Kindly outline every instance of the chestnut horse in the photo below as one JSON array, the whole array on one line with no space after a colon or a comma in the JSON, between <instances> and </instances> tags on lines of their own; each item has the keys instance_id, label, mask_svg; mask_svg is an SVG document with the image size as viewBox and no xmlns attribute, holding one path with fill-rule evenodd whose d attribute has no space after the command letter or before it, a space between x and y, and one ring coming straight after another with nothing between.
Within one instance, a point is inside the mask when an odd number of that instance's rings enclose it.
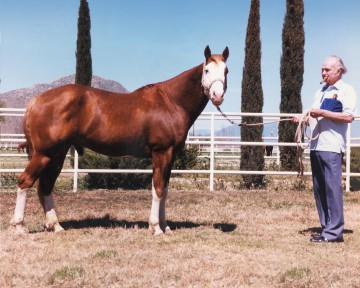
<instances>
[{"instance_id":1,"label":"chestnut horse","mask_svg":"<svg viewBox=\"0 0 360 288\"><path fill-rule=\"evenodd\" d=\"M144 158L153 158L152 203L149 224L155 235L170 231L165 219L165 204L174 155L184 147L188 131L203 110L210 99L216 107L222 104L227 84L227 68L225 63L229 55L227 46L221 54L212 54L208 45L204 50L205 62L169 80L145 86L131 93L125 94L113 93L84 86L71 84L50 90L32 99L27 108L24 119L24 131L30 160L24 171L19 177L15 211L12 222L17 232L24 233L23 225L27 192L37 180L37 192L45 214L45 228L57 232L63 230L58 221L51 193L57 178L62 169L65 157L70 147L74 146L81 155L83 146L108 156L120 156L127 155Z\"/></svg>"}]
</instances>

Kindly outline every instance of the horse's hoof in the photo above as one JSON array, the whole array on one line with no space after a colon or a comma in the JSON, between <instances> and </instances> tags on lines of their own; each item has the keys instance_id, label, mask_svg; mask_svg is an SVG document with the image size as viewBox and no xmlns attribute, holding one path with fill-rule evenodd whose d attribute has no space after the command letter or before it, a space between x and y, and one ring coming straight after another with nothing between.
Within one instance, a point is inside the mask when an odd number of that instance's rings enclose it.
<instances>
[{"instance_id":1,"label":"horse's hoof","mask_svg":"<svg viewBox=\"0 0 360 288\"><path fill-rule=\"evenodd\" d=\"M63 231L65 231L63 227L60 226L60 224L56 224L58 225L55 225L54 230L55 233L59 233Z\"/></svg>"},{"instance_id":2,"label":"horse's hoof","mask_svg":"<svg viewBox=\"0 0 360 288\"><path fill-rule=\"evenodd\" d=\"M154 231L153 235L156 236L165 234L164 233L164 232L159 226L155 226L154 228L153 226L153 231Z\"/></svg>"},{"instance_id":3,"label":"horse's hoof","mask_svg":"<svg viewBox=\"0 0 360 288\"><path fill-rule=\"evenodd\" d=\"M58 232L64 231L64 228L58 223L54 224L50 224L52 225L46 224L44 224L44 227L46 231L51 232L60 233Z\"/></svg>"},{"instance_id":4,"label":"horse's hoof","mask_svg":"<svg viewBox=\"0 0 360 288\"><path fill-rule=\"evenodd\" d=\"M15 229L15 234L18 235L26 235L27 233L26 229L22 226L24 225L17 224L19 225L14 225Z\"/></svg>"}]
</instances>

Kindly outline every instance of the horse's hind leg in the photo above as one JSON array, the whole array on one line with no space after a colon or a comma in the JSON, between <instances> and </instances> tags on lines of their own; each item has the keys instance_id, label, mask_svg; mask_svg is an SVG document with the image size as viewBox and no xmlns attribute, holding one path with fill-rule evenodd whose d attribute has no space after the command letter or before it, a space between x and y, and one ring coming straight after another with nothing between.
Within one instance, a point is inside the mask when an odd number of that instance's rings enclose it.
<instances>
[{"instance_id":1,"label":"horse's hind leg","mask_svg":"<svg viewBox=\"0 0 360 288\"><path fill-rule=\"evenodd\" d=\"M44 169L39 178L37 185L37 190L39 199L42 206L44 210L45 216L45 227L48 231L52 231L59 232L64 230L59 223L55 209L53 197L51 193L54 187L56 180L59 175L61 171L66 154L58 157L51 160L48 166Z\"/></svg>"},{"instance_id":2,"label":"horse's hind leg","mask_svg":"<svg viewBox=\"0 0 360 288\"><path fill-rule=\"evenodd\" d=\"M23 227L24 218L25 214L25 208L27 193L33 185L38 178L41 172L48 164L50 160L49 158L42 155L34 154L31 158L30 162L25 169L20 175L18 179L18 186L16 204L13 218L11 224L16 228L16 232L20 233L24 233L25 231Z\"/></svg>"}]
</instances>

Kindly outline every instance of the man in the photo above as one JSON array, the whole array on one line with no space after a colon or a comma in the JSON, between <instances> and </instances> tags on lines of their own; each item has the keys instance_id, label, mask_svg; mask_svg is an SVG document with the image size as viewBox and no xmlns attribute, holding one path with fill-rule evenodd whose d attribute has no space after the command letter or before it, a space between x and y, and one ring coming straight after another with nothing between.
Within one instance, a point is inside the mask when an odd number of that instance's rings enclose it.
<instances>
[{"instance_id":1,"label":"man","mask_svg":"<svg viewBox=\"0 0 360 288\"><path fill-rule=\"evenodd\" d=\"M324 87L316 92L314 102L309 112L309 122L312 132L312 138L316 138L310 142L310 156L312 172L314 196L322 230L321 234L312 234L310 241L318 243L335 242L343 242L344 217L343 202L342 179L342 160L345 149L347 127L354 119L356 107L356 93L353 87L347 84L342 80L342 76L347 70L340 57L335 56L329 56L324 62L321 68L322 72L322 83L326 83Z\"/></svg>"}]
</instances>

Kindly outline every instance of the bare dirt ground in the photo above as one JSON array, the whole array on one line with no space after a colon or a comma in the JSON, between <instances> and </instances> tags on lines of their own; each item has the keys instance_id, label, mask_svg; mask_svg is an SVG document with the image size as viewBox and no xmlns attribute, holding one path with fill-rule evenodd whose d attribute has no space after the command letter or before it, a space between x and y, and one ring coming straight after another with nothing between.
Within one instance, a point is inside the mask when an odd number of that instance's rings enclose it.
<instances>
[{"instance_id":1,"label":"bare dirt ground","mask_svg":"<svg viewBox=\"0 0 360 288\"><path fill-rule=\"evenodd\" d=\"M184 191L170 191L167 203L167 218L174 233L155 237L150 234L147 221L150 213L151 191L114 191L100 190L74 193L56 192L55 198L61 224L67 231L58 234L42 231L43 215L34 190L29 195L26 210L26 225L30 233L24 236L15 235L9 224L14 209L16 193L0 193L0 287L360 287L360 193L346 193L344 197L346 226L344 243L315 244L309 242L310 233L319 230L315 206L311 192L279 191L274 192L264 191L236 191L214 192L190 190Z\"/></svg>"}]
</instances>

